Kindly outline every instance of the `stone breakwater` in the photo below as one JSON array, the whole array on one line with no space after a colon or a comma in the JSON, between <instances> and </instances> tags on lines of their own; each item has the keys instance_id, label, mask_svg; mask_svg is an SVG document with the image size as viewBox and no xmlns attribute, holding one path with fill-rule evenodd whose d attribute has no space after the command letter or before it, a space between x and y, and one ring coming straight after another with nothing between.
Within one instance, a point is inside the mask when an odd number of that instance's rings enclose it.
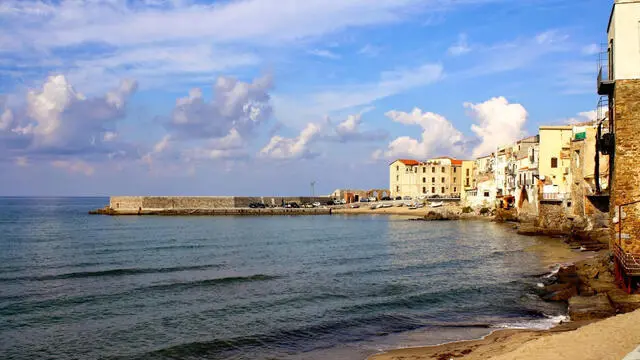
<instances>
[{"instance_id":1,"label":"stone breakwater","mask_svg":"<svg viewBox=\"0 0 640 360\"><path fill-rule=\"evenodd\" d=\"M285 203L295 202L299 204L318 202L325 203L330 199L326 197L255 197L221 196L208 197L184 196L112 196L107 207L90 212L92 214L115 215L227 215L324 215L332 213L330 208L286 208L280 207ZM248 208L251 203L264 203L268 208Z\"/></svg>"}]
</instances>

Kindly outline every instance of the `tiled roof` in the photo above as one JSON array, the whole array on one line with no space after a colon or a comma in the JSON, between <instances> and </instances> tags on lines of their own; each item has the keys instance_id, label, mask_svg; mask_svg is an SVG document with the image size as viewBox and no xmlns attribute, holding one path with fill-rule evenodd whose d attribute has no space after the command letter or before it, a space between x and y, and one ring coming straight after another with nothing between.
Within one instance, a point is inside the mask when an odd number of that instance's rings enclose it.
<instances>
[{"instance_id":1,"label":"tiled roof","mask_svg":"<svg viewBox=\"0 0 640 360\"><path fill-rule=\"evenodd\" d=\"M452 165L455 165L460 166L464 163L462 162L464 161L456 159L449 157L443 156L436 159L447 159L451 161Z\"/></svg>"},{"instance_id":2,"label":"tiled roof","mask_svg":"<svg viewBox=\"0 0 640 360\"><path fill-rule=\"evenodd\" d=\"M418 161L409 159L399 159L395 161L399 161L403 163L404 165L409 166L415 166L420 164Z\"/></svg>"}]
</instances>

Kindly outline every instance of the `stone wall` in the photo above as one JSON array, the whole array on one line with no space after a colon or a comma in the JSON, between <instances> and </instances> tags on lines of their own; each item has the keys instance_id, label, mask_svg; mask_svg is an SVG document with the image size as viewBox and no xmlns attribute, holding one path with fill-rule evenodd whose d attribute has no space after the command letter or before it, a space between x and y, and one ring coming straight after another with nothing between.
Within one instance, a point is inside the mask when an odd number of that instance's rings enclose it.
<instances>
[{"instance_id":1,"label":"stone wall","mask_svg":"<svg viewBox=\"0 0 640 360\"><path fill-rule=\"evenodd\" d=\"M324 204L330 199L327 197L240 197L228 196L208 197L186 196L140 196L136 197L118 196L110 197L110 207L114 210L127 210L174 209L178 210L183 209L217 209L246 208L252 203L263 203L268 206L281 206L283 202L287 203L291 202L295 202L299 204L318 202Z\"/></svg>"},{"instance_id":2,"label":"stone wall","mask_svg":"<svg viewBox=\"0 0 640 360\"><path fill-rule=\"evenodd\" d=\"M614 218L617 206L640 200L640 80L617 80L615 84L614 119L615 143L615 153L612 170L612 183L610 203L611 218ZM622 248L640 247L640 206L636 205L622 208L626 214L626 218L621 221L623 237ZM620 224L616 224L612 229L612 240L616 241Z\"/></svg>"},{"instance_id":3,"label":"stone wall","mask_svg":"<svg viewBox=\"0 0 640 360\"><path fill-rule=\"evenodd\" d=\"M572 221L567 218L567 212L564 203L561 201L550 202L546 201L541 201L539 205L539 213L535 221L535 226L539 228L551 231L566 232L570 230Z\"/></svg>"}]
</instances>

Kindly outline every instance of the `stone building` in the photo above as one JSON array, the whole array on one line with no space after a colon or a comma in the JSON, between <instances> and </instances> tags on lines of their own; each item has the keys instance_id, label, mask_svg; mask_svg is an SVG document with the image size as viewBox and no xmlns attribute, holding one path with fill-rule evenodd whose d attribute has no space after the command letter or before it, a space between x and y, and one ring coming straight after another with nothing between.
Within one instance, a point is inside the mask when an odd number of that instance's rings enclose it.
<instances>
[{"instance_id":1,"label":"stone building","mask_svg":"<svg viewBox=\"0 0 640 360\"><path fill-rule=\"evenodd\" d=\"M538 165L539 153L539 135L523 138L518 141L515 148L517 173L516 182L516 190L515 194L516 200L516 207L520 215L526 215L529 217L537 216L538 210L537 182L539 177Z\"/></svg>"},{"instance_id":2,"label":"stone building","mask_svg":"<svg viewBox=\"0 0 640 360\"><path fill-rule=\"evenodd\" d=\"M607 30L608 35L606 61L602 62L598 78L598 94L608 98L610 135L601 137L599 148L606 154L610 154L610 174L611 178L610 197L610 210L614 225L611 233L613 249L619 262L624 263L627 254L636 254L640 257L640 205L636 202L640 201L640 143L639 137L640 132L640 34L638 27L640 20L640 0L616 0L612 9Z\"/></svg>"}]
</instances>

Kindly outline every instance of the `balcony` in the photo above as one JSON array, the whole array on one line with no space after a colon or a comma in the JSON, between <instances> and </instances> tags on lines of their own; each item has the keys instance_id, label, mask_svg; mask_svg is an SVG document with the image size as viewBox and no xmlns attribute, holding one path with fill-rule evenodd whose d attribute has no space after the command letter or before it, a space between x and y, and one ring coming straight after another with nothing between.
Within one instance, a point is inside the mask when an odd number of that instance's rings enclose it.
<instances>
[{"instance_id":1,"label":"balcony","mask_svg":"<svg viewBox=\"0 0 640 360\"><path fill-rule=\"evenodd\" d=\"M545 202L562 202L562 201L571 199L571 194L569 193L544 193L542 194L542 198L541 200Z\"/></svg>"},{"instance_id":2,"label":"balcony","mask_svg":"<svg viewBox=\"0 0 640 360\"><path fill-rule=\"evenodd\" d=\"M597 86L597 90L599 95L612 95L614 87L615 81L611 73L608 62L608 50L600 53L598 60L598 69Z\"/></svg>"}]
</instances>

